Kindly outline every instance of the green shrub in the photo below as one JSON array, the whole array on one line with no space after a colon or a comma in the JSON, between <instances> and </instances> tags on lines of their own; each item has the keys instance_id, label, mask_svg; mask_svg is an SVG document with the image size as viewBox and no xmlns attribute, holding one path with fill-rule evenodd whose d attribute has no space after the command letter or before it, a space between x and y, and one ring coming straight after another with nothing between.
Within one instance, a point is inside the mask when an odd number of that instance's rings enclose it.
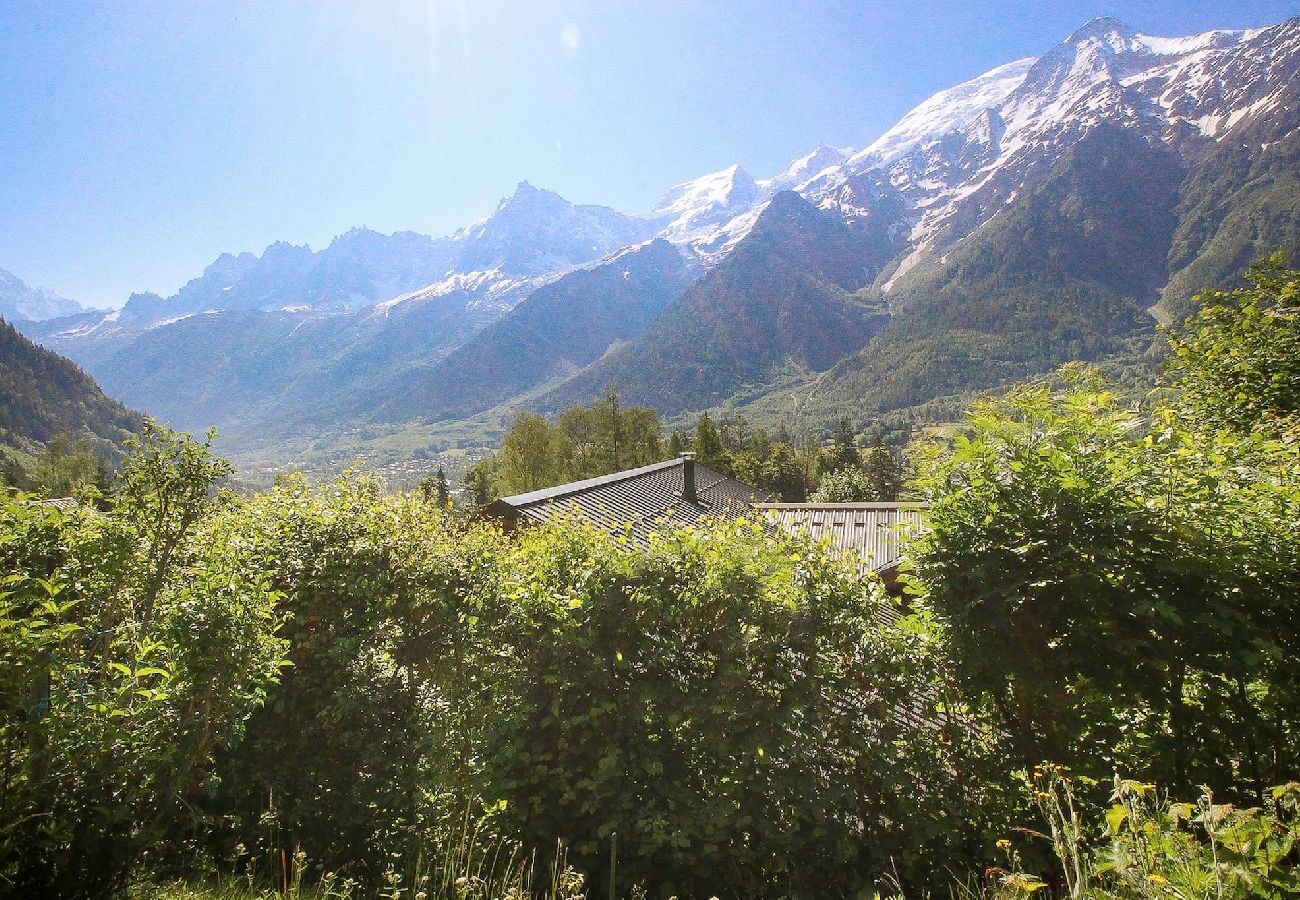
<instances>
[{"instance_id":1,"label":"green shrub","mask_svg":"<svg viewBox=\"0 0 1300 900\"><path fill-rule=\"evenodd\" d=\"M1206 787L1196 802L1171 802L1153 784L1115 778L1111 802L1101 826L1089 826L1080 814L1071 777L1059 766L1046 764L1035 767L1027 783L1034 803L1049 826L1049 836L1026 831L1030 838L1049 838L1060 865L1060 894L1073 898L1115 898L1149 900L1280 898L1300 894L1300 867L1296 856L1300 845L1300 784L1290 783L1270 789L1263 805L1244 808L1215 802L1214 794ZM1010 869L990 872L989 892L999 900L1030 896L1047 887L1047 882L1022 872L1010 839L999 842L1007 853Z\"/></svg>"},{"instance_id":2,"label":"green shrub","mask_svg":"<svg viewBox=\"0 0 1300 900\"><path fill-rule=\"evenodd\" d=\"M105 514L82 506L64 510L20 496L0 501L0 673L7 702L0 717L0 755L4 767L0 806L0 885L27 896L98 896L119 891L144 853L192 827L192 798L206 788L215 752L238 738L242 725L277 672L281 645L274 635L274 594L259 571L234 567L204 552L211 538L200 523L213 504L210 487L227 469L189 438L148 426L126 465L123 490L114 508Z\"/></svg>"},{"instance_id":3,"label":"green shrub","mask_svg":"<svg viewBox=\"0 0 1300 900\"><path fill-rule=\"evenodd\" d=\"M932 873L933 855L960 845L969 812L954 773L965 747L935 719L923 722L935 673L923 638L916 631L881 629L873 608L882 598L838 563L806 544L745 521L661 535L646 554L577 522L527 531L512 549L501 574L505 616L496 620L498 653L486 695L498 715L489 725L484 748L486 796L501 799L501 820L535 847L563 839L577 864L603 885L610 848L617 834L619 889L641 883L684 896L817 896L857 890L895 867Z\"/></svg>"}]
</instances>

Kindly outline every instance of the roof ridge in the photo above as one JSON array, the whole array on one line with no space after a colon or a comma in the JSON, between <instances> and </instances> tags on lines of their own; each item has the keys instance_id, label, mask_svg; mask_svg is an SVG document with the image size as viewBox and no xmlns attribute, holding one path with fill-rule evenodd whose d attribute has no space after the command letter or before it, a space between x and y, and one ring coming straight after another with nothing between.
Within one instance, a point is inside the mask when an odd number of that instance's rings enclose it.
<instances>
[{"instance_id":1,"label":"roof ridge","mask_svg":"<svg viewBox=\"0 0 1300 900\"><path fill-rule=\"evenodd\" d=\"M510 496L500 498L501 501L513 505L529 504L542 500L551 499L582 491L594 487L615 483L655 471L669 468L680 463L680 457L640 467L567 483Z\"/></svg>"},{"instance_id":2,"label":"roof ridge","mask_svg":"<svg viewBox=\"0 0 1300 900\"><path fill-rule=\"evenodd\" d=\"M929 509L930 503L923 501L880 501L876 502L823 503L819 502L789 502L756 503L755 506L762 509L799 509L818 510L853 509Z\"/></svg>"},{"instance_id":3,"label":"roof ridge","mask_svg":"<svg viewBox=\"0 0 1300 900\"><path fill-rule=\"evenodd\" d=\"M500 498L500 501L514 506L530 504L545 500L555 499L594 488L634 478L657 471L665 470L681 465L683 457L675 457L671 459L635 468L510 496ZM695 465L697 473L701 471L717 477L708 488L716 487L729 477L697 461Z\"/></svg>"}]
</instances>

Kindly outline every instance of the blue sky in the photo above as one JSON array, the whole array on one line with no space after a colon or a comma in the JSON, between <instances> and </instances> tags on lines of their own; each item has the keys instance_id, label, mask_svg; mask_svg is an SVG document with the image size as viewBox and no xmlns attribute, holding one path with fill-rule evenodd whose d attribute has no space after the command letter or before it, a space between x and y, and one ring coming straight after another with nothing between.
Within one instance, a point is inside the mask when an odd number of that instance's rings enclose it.
<instances>
[{"instance_id":1,"label":"blue sky","mask_svg":"<svg viewBox=\"0 0 1300 900\"><path fill-rule=\"evenodd\" d=\"M524 178L576 201L641 212L674 183L738 162L758 178L770 176L820 142L861 148L929 94L1015 58L1040 55L1089 18L1110 14L1149 34L1177 35L1221 27L1255 27L1300 14L1300 0L1199 2L777 2L570 0L258 0L93 3L0 1L0 267L87 304L116 307L135 289L171 293L223 251L261 250L276 239L321 246L353 225L444 234L487 213Z\"/></svg>"}]
</instances>

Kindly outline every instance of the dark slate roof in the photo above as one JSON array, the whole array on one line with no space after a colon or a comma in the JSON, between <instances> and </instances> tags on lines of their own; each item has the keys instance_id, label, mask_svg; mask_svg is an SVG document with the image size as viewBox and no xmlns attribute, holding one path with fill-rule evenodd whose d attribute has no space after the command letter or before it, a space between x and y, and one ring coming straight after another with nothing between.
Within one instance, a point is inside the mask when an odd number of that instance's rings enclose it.
<instances>
[{"instance_id":1,"label":"dark slate roof","mask_svg":"<svg viewBox=\"0 0 1300 900\"><path fill-rule=\"evenodd\" d=\"M907 538L919 526L925 507L923 503L776 503L760 504L758 508L762 513L785 528L802 532L817 540L826 539L836 551L854 559L860 573L889 571L897 567Z\"/></svg>"},{"instance_id":2,"label":"dark slate roof","mask_svg":"<svg viewBox=\"0 0 1300 900\"><path fill-rule=\"evenodd\" d=\"M499 499L484 509L486 515L518 521L548 522L567 516L577 514L612 533L622 534L629 530L633 541L647 547L650 534L692 525L709 518L734 518L751 513L752 504L773 499L758 489L695 462L697 502L689 503L683 499L682 459L678 458L625 471Z\"/></svg>"}]
</instances>

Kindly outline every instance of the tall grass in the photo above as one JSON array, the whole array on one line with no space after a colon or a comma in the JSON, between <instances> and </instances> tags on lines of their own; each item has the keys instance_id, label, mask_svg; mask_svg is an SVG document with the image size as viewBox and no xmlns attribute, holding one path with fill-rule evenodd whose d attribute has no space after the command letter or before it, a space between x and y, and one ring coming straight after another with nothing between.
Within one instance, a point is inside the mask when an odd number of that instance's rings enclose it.
<instances>
[{"instance_id":1,"label":"tall grass","mask_svg":"<svg viewBox=\"0 0 1300 900\"><path fill-rule=\"evenodd\" d=\"M147 880L131 887L130 900L336 900L549 900L586 900L585 878L568 864L565 848L559 845L550 860L538 860L536 852L528 852L518 843L501 838L466 816L454 837L433 846L427 856L421 855L405 873L396 864L386 873L382 887L369 891L352 879L329 871L316 880L304 880L308 860L304 851L282 852L261 870L253 858L236 858L229 872L202 880Z\"/></svg>"}]
</instances>

